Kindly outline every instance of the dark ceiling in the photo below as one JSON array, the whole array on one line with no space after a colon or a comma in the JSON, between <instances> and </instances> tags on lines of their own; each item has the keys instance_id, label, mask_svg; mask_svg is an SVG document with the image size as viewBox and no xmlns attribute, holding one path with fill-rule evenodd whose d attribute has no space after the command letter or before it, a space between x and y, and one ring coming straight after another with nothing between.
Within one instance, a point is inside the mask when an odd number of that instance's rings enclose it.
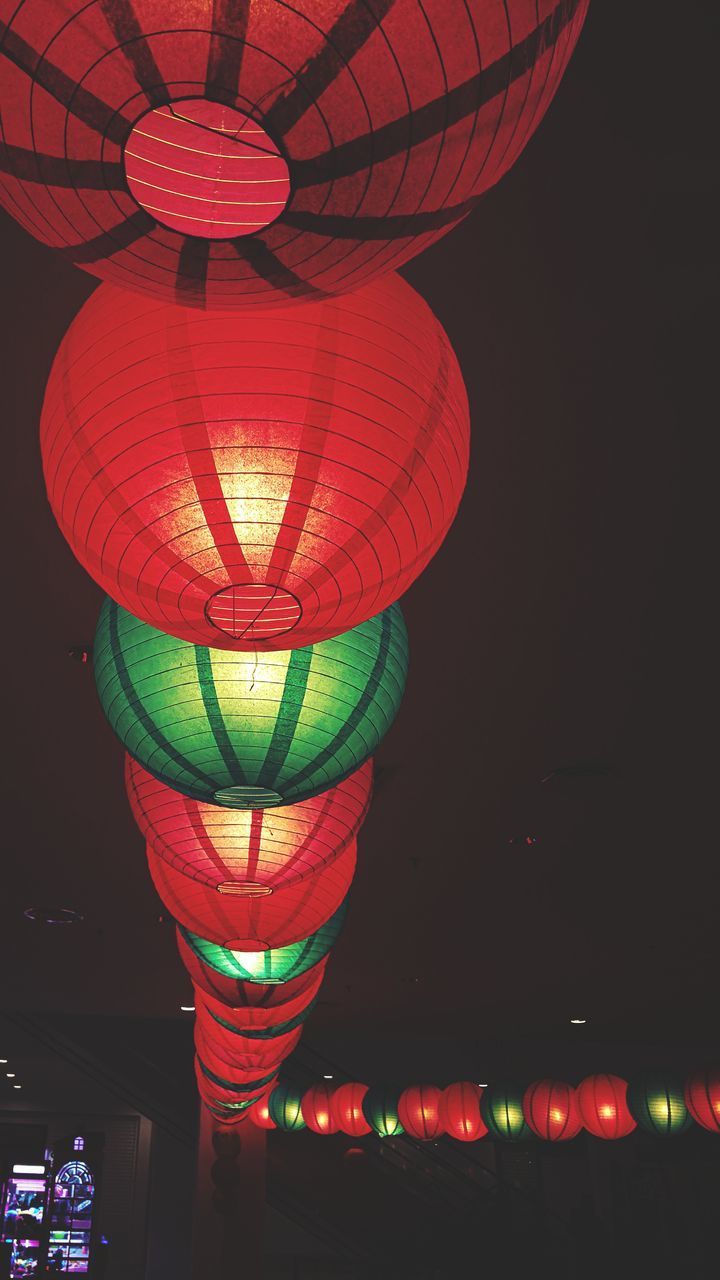
<instances>
[{"instance_id":1,"label":"dark ceiling","mask_svg":"<svg viewBox=\"0 0 720 1280\"><path fill-rule=\"evenodd\" d=\"M467 221L405 272L444 322L466 373L475 435L470 483L459 517L441 552L404 602L412 644L411 677L400 717L379 753L378 793L363 836L352 910L308 1035L361 1038L379 1073L389 1039L435 1038L444 1045L577 1035L677 1048L720 1040L717 993L720 872L709 804L709 669L702 666L703 602L711 589L699 483L715 390L712 269L717 219L711 208L716 21L706 0L655 3L595 0L580 47L549 116L516 168ZM125 805L121 753L96 704L91 670L67 657L68 648L91 641L101 593L71 557L44 500L37 436L42 392L53 354L93 282L2 218L5 429L4 494L7 557L3 589L4 871L0 929L6 1008L172 1017L190 990L145 870L142 843ZM85 914L83 925L51 929L25 920L22 910L34 903L66 904ZM590 1020L582 1031L567 1024L578 1012Z\"/></svg>"}]
</instances>

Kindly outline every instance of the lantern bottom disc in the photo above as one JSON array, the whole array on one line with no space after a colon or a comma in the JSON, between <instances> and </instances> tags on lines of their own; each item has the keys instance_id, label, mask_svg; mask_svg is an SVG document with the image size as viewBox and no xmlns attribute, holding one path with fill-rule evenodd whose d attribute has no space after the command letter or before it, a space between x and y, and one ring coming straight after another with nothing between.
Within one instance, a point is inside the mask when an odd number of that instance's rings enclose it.
<instances>
[{"instance_id":1,"label":"lantern bottom disc","mask_svg":"<svg viewBox=\"0 0 720 1280\"><path fill-rule=\"evenodd\" d=\"M283 588L268 583L250 583L242 585L235 585L221 589L210 597L205 608L207 620L224 635L247 644L264 641L291 631L301 619L302 611L300 603L293 594Z\"/></svg>"},{"instance_id":2,"label":"lantern bottom disc","mask_svg":"<svg viewBox=\"0 0 720 1280\"><path fill-rule=\"evenodd\" d=\"M250 939L237 938L225 941L222 945L227 950L244 954L263 952L271 949L266 942L254 938Z\"/></svg>"},{"instance_id":3,"label":"lantern bottom disc","mask_svg":"<svg viewBox=\"0 0 720 1280\"><path fill-rule=\"evenodd\" d=\"M273 790L255 786L238 785L219 789L214 794L214 799L217 804L230 808L247 809L258 809L283 805L283 798L280 794Z\"/></svg>"}]
</instances>

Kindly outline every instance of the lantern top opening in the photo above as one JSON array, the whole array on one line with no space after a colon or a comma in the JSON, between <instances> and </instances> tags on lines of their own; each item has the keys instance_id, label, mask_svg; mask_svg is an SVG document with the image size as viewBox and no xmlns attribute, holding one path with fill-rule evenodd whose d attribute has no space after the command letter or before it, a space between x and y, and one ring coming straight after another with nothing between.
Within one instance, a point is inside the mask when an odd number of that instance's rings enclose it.
<instances>
[{"instance_id":1,"label":"lantern top opening","mask_svg":"<svg viewBox=\"0 0 720 1280\"><path fill-rule=\"evenodd\" d=\"M152 109L137 121L129 136L124 151L125 174L130 192L141 207L163 226L187 235L216 240L256 234L281 216L290 198L290 178L288 164L260 122L236 108L203 98L188 98Z\"/></svg>"}]
</instances>

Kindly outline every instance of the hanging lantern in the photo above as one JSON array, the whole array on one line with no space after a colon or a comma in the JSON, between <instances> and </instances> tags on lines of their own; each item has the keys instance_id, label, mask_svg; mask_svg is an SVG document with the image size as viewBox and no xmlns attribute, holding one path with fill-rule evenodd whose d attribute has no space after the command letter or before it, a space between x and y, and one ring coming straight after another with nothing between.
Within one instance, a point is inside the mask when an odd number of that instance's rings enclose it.
<instances>
[{"instance_id":1,"label":"hanging lantern","mask_svg":"<svg viewBox=\"0 0 720 1280\"><path fill-rule=\"evenodd\" d=\"M287 1084L280 1083L268 1095L269 1113L277 1128L285 1132L293 1132L307 1127L302 1112L302 1094Z\"/></svg>"},{"instance_id":2,"label":"hanging lantern","mask_svg":"<svg viewBox=\"0 0 720 1280\"><path fill-rule=\"evenodd\" d=\"M272 1040L289 1034L302 1025L314 1007L316 1001L316 997L301 1005L298 1012L284 1018L282 1009L276 1012L277 1018L271 1024L258 1026L255 1020L256 1010L233 1010L196 988L196 1006L198 1013L206 1015L206 1026L209 1018L220 1027L248 1042Z\"/></svg>"},{"instance_id":3,"label":"hanging lantern","mask_svg":"<svg viewBox=\"0 0 720 1280\"><path fill-rule=\"evenodd\" d=\"M157 5L138 0L132 6L83 0L60 4L28 0L3 6L1 38L3 97L0 201L30 233L94 275L185 304L227 306L355 289L367 278L405 261L447 232L508 171L541 121L558 87L585 18L588 0L425 0L381 0L373 5L345 0L307 6L282 3L191 5L182 0Z\"/></svg>"},{"instance_id":4,"label":"hanging lantern","mask_svg":"<svg viewBox=\"0 0 720 1280\"><path fill-rule=\"evenodd\" d=\"M305 972L282 984L261 984L225 977L204 963L196 954L177 929L176 939L181 960L196 988L247 1019L246 1025L262 1028L274 1025L279 1021L292 1016L318 995L327 963L327 956Z\"/></svg>"},{"instance_id":5,"label":"hanging lantern","mask_svg":"<svg viewBox=\"0 0 720 1280\"><path fill-rule=\"evenodd\" d=\"M308 938L287 946L263 951L237 951L221 947L179 926L181 934L190 947L201 960L223 976L246 982L256 982L261 984L282 983L301 974L314 965L330 951L340 933L346 912L346 906L344 902L327 923Z\"/></svg>"},{"instance_id":6,"label":"hanging lantern","mask_svg":"<svg viewBox=\"0 0 720 1280\"><path fill-rule=\"evenodd\" d=\"M685 1086L685 1101L692 1118L702 1127L714 1133L720 1133L720 1068L712 1068L707 1070L699 1071L689 1077Z\"/></svg>"},{"instance_id":7,"label":"hanging lantern","mask_svg":"<svg viewBox=\"0 0 720 1280\"><path fill-rule=\"evenodd\" d=\"M581 1131L582 1125L575 1098L575 1090L567 1083L550 1079L544 1079L531 1084L525 1092L523 1100L523 1111L526 1122L537 1137L547 1141L561 1141L573 1139Z\"/></svg>"},{"instance_id":8,"label":"hanging lantern","mask_svg":"<svg viewBox=\"0 0 720 1280\"><path fill-rule=\"evenodd\" d=\"M356 860L353 838L368 808L372 770L371 761L336 787L299 805L265 811L225 809L188 798L161 783L126 756L126 783L131 806L139 827L148 840L148 859L154 883L169 912L185 927L223 945L231 946L234 939L251 938L268 947L290 944L315 931L337 909L350 887Z\"/></svg>"},{"instance_id":9,"label":"hanging lantern","mask_svg":"<svg viewBox=\"0 0 720 1280\"><path fill-rule=\"evenodd\" d=\"M196 1078L202 1099L213 1106L228 1105L233 1110L247 1109L274 1083L275 1074L254 1078L254 1074L248 1071L246 1080L237 1083L224 1080L208 1069L196 1054L195 1065Z\"/></svg>"},{"instance_id":10,"label":"hanging lantern","mask_svg":"<svg viewBox=\"0 0 720 1280\"><path fill-rule=\"evenodd\" d=\"M339 1126L334 1114L333 1101L334 1088L325 1081L320 1081L305 1092L302 1102L302 1115L308 1129L317 1134L324 1135L334 1134L338 1131Z\"/></svg>"},{"instance_id":11,"label":"hanging lantern","mask_svg":"<svg viewBox=\"0 0 720 1280\"><path fill-rule=\"evenodd\" d=\"M515 1142L526 1141L532 1137L531 1131L525 1120L523 1108L523 1090L515 1084L502 1083L491 1085L484 1089L481 1100L481 1114L491 1136L498 1140Z\"/></svg>"},{"instance_id":12,"label":"hanging lantern","mask_svg":"<svg viewBox=\"0 0 720 1280\"><path fill-rule=\"evenodd\" d=\"M480 1104L483 1091L480 1086L469 1082L459 1082L450 1085L442 1093L439 1106L440 1123L445 1133L459 1141L468 1142L475 1141L486 1135L488 1130L481 1113Z\"/></svg>"},{"instance_id":13,"label":"hanging lantern","mask_svg":"<svg viewBox=\"0 0 720 1280\"><path fill-rule=\"evenodd\" d=\"M249 1111L249 1118L256 1127L266 1130L273 1130L278 1128L270 1114L268 1096L265 1095L256 1102Z\"/></svg>"},{"instance_id":14,"label":"hanging lantern","mask_svg":"<svg viewBox=\"0 0 720 1280\"><path fill-rule=\"evenodd\" d=\"M658 1136L675 1136L684 1132L693 1125L685 1102L682 1079L673 1075L661 1073L646 1073L633 1079L628 1086L627 1101L631 1114L641 1129Z\"/></svg>"},{"instance_id":15,"label":"hanging lantern","mask_svg":"<svg viewBox=\"0 0 720 1280\"><path fill-rule=\"evenodd\" d=\"M302 1026L287 1034L268 1040L247 1040L242 1036L224 1029L210 1019L209 1023L198 1020L195 1026L195 1042L199 1057L222 1076L224 1066L240 1069L245 1072L255 1070L259 1073L264 1073L272 1069L279 1070L283 1060L296 1048L302 1033Z\"/></svg>"},{"instance_id":16,"label":"hanging lantern","mask_svg":"<svg viewBox=\"0 0 720 1280\"><path fill-rule=\"evenodd\" d=\"M364 1116L377 1136L383 1138L398 1137L405 1132L399 1116L398 1109L400 1094L400 1089L392 1089L387 1086L371 1086L363 1099L362 1108Z\"/></svg>"},{"instance_id":17,"label":"hanging lantern","mask_svg":"<svg viewBox=\"0 0 720 1280\"><path fill-rule=\"evenodd\" d=\"M636 1127L636 1123L628 1107L627 1100L627 1082L617 1076L608 1074L597 1074L585 1078L577 1088L576 1099L582 1124L590 1133L599 1138L614 1140L629 1135Z\"/></svg>"},{"instance_id":18,"label":"hanging lantern","mask_svg":"<svg viewBox=\"0 0 720 1280\"><path fill-rule=\"evenodd\" d=\"M352 1082L341 1085L333 1092L331 1103L336 1124L339 1130L350 1137L359 1137L369 1134L372 1130L364 1115L363 1104L369 1089L362 1083Z\"/></svg>"},{"instance_id":19,"label":"hanging lantern","mask_svg":"<svg viewBox=\"0 0 720 1280\"><path fill-rule=\"evenodd\" d=\"M400 1095L398 1103L398 1116L407 1135L422 1141L434 1139L441 1135L442 1129L439 1110L441 1094L440 1088L429 1085L417 1085L406 1088Z\"/></svg>"},{"instance_id":20,"label":"hanging lantern","mask_svg":"<svg viewBox=\"0 0 720 1280\"><path fill-rule=\"evenodd\" d=\"M103 287L88 300L61 345L49 381L42 415L41 442L49 500L64 536L87 571L120 605L159 630L204 646L251 652L296 649L339 635L381 612L406 590L436 552L453 519L466 481L470 418L460 370L446 336L422 299L397 276L341 300L264 314L202 315Z\"/></svg>"},{"instance_id":21,"label":"hanging lantern","mask_svg":"<svg viewBox=\"0 0 720 1280\"><path fill-rule=\"evenodd\" d=\"M344 635L307 649L250 655L203 648L169 637L139 621L108 599L100 614L94 649L94 667L99 696L109 723L134 759L158 779L186 795L229 808L256 809L297 803L339 784L369 759L394 719L402 697L407 669L407 632L397 605Z\"/></svg>"}]
</instances>

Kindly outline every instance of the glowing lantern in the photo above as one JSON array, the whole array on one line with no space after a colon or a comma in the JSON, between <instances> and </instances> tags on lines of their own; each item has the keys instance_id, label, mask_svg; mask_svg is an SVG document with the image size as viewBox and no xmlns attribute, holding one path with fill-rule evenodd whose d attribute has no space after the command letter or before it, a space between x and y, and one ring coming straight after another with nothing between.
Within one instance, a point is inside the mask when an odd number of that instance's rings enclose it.
<instances>
[{"instance_id":1,"label":"glowing lantern","mask_svg":"<svg viewBox=\"0 0 720 1280\"><path fill-rule=\"evenodd\" d=\"M248 1071L243 1080L227 1081L216 1075L196 1056L195 1062L197 1079L201 1096L213 1106L223 1103L233 1104L233 1109L243 1109L248 1107L262 1095L275 1078L275 1073L257 1078L257 1072Z\"/></svg>"},{"instance_id":2,"label":"glowing lantern","mask_svg":"<svg viewBox=\"0 0 720 1280\"><path fill-rule=\"evenodd\" d=\"M398 1107L400 1091L391 1089L386 1086L371 1086L363 1099L362 1106L363 1114L377 1137L388 1138L402 1135L404 1131L398 1112Z\"/></svg>"},{"instance_id":3,"label":"glowing lantern","mask_svg":"<svg viewBox=\"0 0 720 1280\"><path fill-rule=\"evenodd\" d=\"M548 1141L560 1141L573 1139L581 1131L582 1124L575 1099L575 1090L566 1082L547 1079L530 1084L524 1095L523 1102L524 1117L533 1133L538 1137Z\"/></svg>"},{"instance_id":4,"label":"glowing lantern","mask_svg":"<svg viewBox=\"0 0 720 1280\"><path fill-rule=\"evenodd\" d=\"M229 1031L212 1022L202 1021L199 1017L195 1026L195 1042L198 1053L204 1062L222 1075L224 1066L241 1069L245 1071L256 1070L263 1072L273 1069L279 1070L282 1061L291 1053L298 1043L302 1032L302 1027L269 1040L248 1040L240 1034Z\"/></svg>"},{"instance_id":5,"label":"glowing lantern","mask_svg":"<svg viewBox=\"0 0 720 1280\"><path fill-rule=\"evenodd\" d=\"M720 1067L694 1073L687 1079L685 1087L685 1100L689 1111L695 1121L704 1128L715 1133L720 1133Z\"/></svg>"},{"instance_id":6,"label":"glowing lantern","mask_svg":"<svg viewBox=\"0 0 720 1280\"><path fill-rule=\"evenodd\" d=\"M128 756L126 760L126 784L135 819L148 841L148 860L155 885L169 912L187 928L227 947L236 938L253 938L269 948L293 942L315 931L337 908L347 893L356 866L353 838L368 808L372 768L369 761L336 788L297 805L270 810L239 811L200 802L174 791L151 776Z\"/></svg>"},{"instance_id":7,"label":"glowing lantern","mask_svg":"<svg viewBox=\"0 0 720 1280\"><path fill-rule=\"evenodd\" d=\"M257 1024L257 1010L233 1010L204 993L200 989L196 989L195 1001L198 1014L205 1014L222 1028L249 1042L271 1040L284 1036L302 1026L315 1004L317 996L305 1001L301 996L288 1007L288 1015L284 1016L284 1007L273 1011L276 1019L270 1023ZM293 1010L297 1008L297 1012L291 1012L291 1006ZM265 1017L270 1016L265 1010Z\"/></svg>"},{"instance_id":8,"label":"glowing lantern","mask_svg":"<svg viewBox=\"0 0 720 1280\"><path fill-rule=\"evenodd\" d=\"M180 957L196 988L246 1019L246 1024L261 1028L270 1026L293 1015L317 995L323 979L327 957L305 972L282 984L258 984L224 976L203 962L186 941L178 929L176 936Z\"/></svg>"},{"instance_id":9,"label":"glowing lantern","mask_svg":"<svg viewBox=\"0 0 720 1280\"><path fill-rule=\"evenodd\" d=\"M682 1080L671 1075L656 1073L647 1073L633 1079L628 1086L627 1101L630 1112L641 1129L658 1136L675 1136L684 1132L693 1125L685 1102Z\"/></svg>"},{"instance_id":10,"label":"glowing lantern","mask_svg":"<svg viewBox=\"0 0 720 1280\"><path fill-rule=\"evenodd\" d=\"M191 949L204 963L225 977L246 982L267 983L283 983L301 974L316 964L330 951L340 933L346 912L346 906L344 902L330 919L313 934L299 942L283 947L265 950L241 951L224 948L180 927L180 932Z\"/></svg>"},{"instance_id":11,"label":"glowing lantern","mask_svg":"<svg viewBox=\"0 0 720 1280\"><path fill-rule=\"evenodd\" d=\"M423 300L402 279L391 277L343 300L263 314L201 314L103 288L89 299L61 344L49 381L42 415L41 444L49 500L62 531L79 561L108 594L141 620L191 643L255 653L305 647L349 630L393 604L423 570L448 531L462 494L468 465L469 416L462 376L447 338Z\"/></svg>"},{"instance_id":12,"label":"glowing lantern","mask_svg":"<svg viewBox=\"0 0 720 1280\"><path fill-rule=\"evenodd\" d=\"M597 1074L585 1078L577 1088L576 1099L580 1117L585 1128L596 1137L611 1140L621 1138L631 1133L636 1127L636 1122L627 1106L627 1082L617 1076L608 1074Z\"/></svg>"},{"instance_id":13,"label":"glowing lantern","mask_svg":"<svg viewBox=\"0 0 720 1280\"><path fill-rule=\"evenodd\" d=\"M526 1141L532 1136L531 1131L526 1122L523 1109L523 1090L514 1084L503 1083L491 1085L484 1089L481 1100L481 1113L490 1134L493 1138L504 1141Z\"/></svg>"},{"instance_id":14,"label":"glowing lantern","mask_svg":"<svg viewBox=\"0 0 720 1280\"><path fill-rule=\"evenodd\" d=\"M324 1080L314 1085L304 1093L302 1104L302 1115L308 1129L317 1134L324 1135L332 1134L338 1131L339 1126L334 1114L333 1101L334 1088Z\"/></svg>"},{"instance_id":15,"label":"glowing lantern","mask_svg":"<svg viewBox=\"0 0 720 1280\"><path fill-rule=\"evenodd\" d=\"M332 1108L337 1127L345 1134L352 1137L359 1137L371 1133L371 1125L367 1122L363 1110L363 1104L368 1092L368 1087L360 1083L353 1082L340 1085L332 1094Z\"/></svg>"},{"instance_id":16,"label":"glowing lantern","mask_svg":"<svg viewBox=\"0 0 720 1280\"><path fill-rule=\"evenodd\" d=\"M401 1124L408 1135L419 1140L431 1140L441 1135L440 1106L441 1090L435 1086L418 1085L408 1087L401 1093L398 1103L398 1114Z\"/></svg>"},{"instance_id":17,"label":"glowing lantern","mask_svg":"<svg viewBox=\"0 0 720 1280\"><path fill-rule=\"evenodd\" d=\"M407 667L407 632L398 605L339 637L305 649L252 655L203 648L163 635L107 599L100 614L94 649L95 679L105 715L130 754L155 777L186 795L230 808L257 809L300 802L340 783L370 757L394 719L402 697Z\"/></svg>"},{"instance_id":18,"label":"glowing lantern","mask_svg":"<svg viewBox=\"0 0 720 1280\"><path fill-rule=\"evenodd\" d=\"M256 1102L249 1111L249 1119L259 1128L267 1130L275 1130L277 1126L270 1115L268 1095L265 1095Z\"/></svg>"},{"instance_id":19,"label":"glowing lantern","mask_svg":"<svg viewBox=\"0 0 720 1280\"><path fill-rule=\"evenodd\" d=\"M230 306L284 295L299 298L358 287L365 279L413 256L458 223L514 163L551 103L586 16L587 0L427 0L421 8L415 0L328 0L320 4L190 4L185 0L117 2L24 0L3 5L2 51L3 115L0 200L29 232L93 274L188 303Z\"/></svg>"},{"instance_id":20,"label":"glowing lantern","mask_svg":"<svg viewBox=\"0 0 720 1280\"><path fill-rule=\"evenodd\" d=\"M306 1124L302 1111L302 1094L297 1090L286 1084L281 1083L270 1092L268 1098L269 1113L277 1128L285 1132L292 1132L305 1128Z\"/></svg>"},{"instance_id":21,"label":"glowing lantern","mask_svg":"<svg viewBox=\"0 0 720 1280\"><path fill-rule=\"evenodd\" d=\"M478 1085L468 1082L459 1082L450 1085L442 1093L439 1106L440 1122L445 1133L459 1141L468 1142L478 1140L487 1134L488 1130L481 1113L480 1104L483 1091Z\"/></svg>"}]
</instances>

